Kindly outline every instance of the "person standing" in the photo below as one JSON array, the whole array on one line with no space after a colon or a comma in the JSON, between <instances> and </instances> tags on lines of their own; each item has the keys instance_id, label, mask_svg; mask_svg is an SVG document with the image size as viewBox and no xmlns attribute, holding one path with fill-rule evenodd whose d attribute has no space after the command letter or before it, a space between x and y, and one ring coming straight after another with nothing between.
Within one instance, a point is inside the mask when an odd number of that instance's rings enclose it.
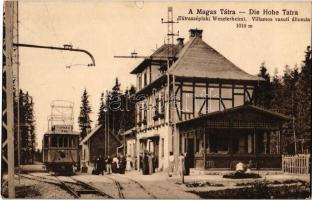
<instances>
[{"instance_id":1,"label":"person standing","mask_svg":"<svg viewBox=\"0 0 312 200\"><path fill-rule=\"evenodd\" d=\"M112 172L112 160L110 156L108 154L106 161L106 168L107 174L111 174Z\"/></svg>"},{"instance_id":2,"label":"person standing","mask_svg":"<svg viewBox=\"0 0 312 200\"><path fill-rule=\"evenodd\" d=\"M119 165L119 173L121 174L125 174L126 164L126 160L125 156L121 155L120 154Z\"/></svg>"},{"instance_id":3,"label":"person standing","mask_svg":"<svg viewBox=\"0 0 312 200\"><path fill-rule=\"evenodd\" d=\"M153 169L153 173L155 173L155 170L157 166L157 158L154 153L153 155L152 153L152 157Z\"/></svg>"},{"instance_id":4,"label":"person standing","mask_svg":"<svg viewBox=\"0 0 312 200\"><path fill-rule=\"evenodd\" d=\"M119 159L118 161L117 155L115 155L112 161L112 173L118 173L119 165Z\"/></svg>"},{"instance_id":5,"label":"person standing","mask_svg":"<svg viewBox=\"0 0 312 200\"><path fill-rule=\"evenodd\" d=\"M104 175L104 171L103 173L104 169L104 161L101 155L98 156L100 157L98 157L96 165L97 165L97 172L100 174Z\"/></svg>"},{"instance_id":6,"label":"person standing","mask_svg":"<svg viewBox=\"0 0 312 200\"><path fill-rule=\"evenodd\" d=\"M184 167L185 169L184 175L187 176L190 174L190 160L191 160L188 153L185 153Z\"/></svg>"},{"instance_id":7,"label":"person standing","mask_svg":"<svg viewBox=\"0 0 312 200\"><path fill-rule=\"evenodd\" d=\"M149 175L153 174L153 160L152 155L149 151L148 156L148 173Z\"/></svg>"},{"instance_id":8,"label":"person standing","mask_svg":"<svg viewBox=\"0 0 312 200\"><path fill-rule=\"evenodd\" d=\"M174 170L175 159L173 153L174 152L170 152L169 157L169 161L168 176L171 177L172 177Z\"/></svg>"},{"instance_id":9,"label":"person standing","mask_svg":"<svg viewBox=\"0 0 312 200\"><path fill-rule=\"evenodd\" d=\"M142 171L143 175L147 175L149 170L148 162L148 158L147 153L146 151L143 156L142 164L143 162Z\"/></svg>"},{"instance_id":10,"label":"person standing","mask_svg":"<svg viewBox=\"0 0 312 200\"><path fill-rule=\"evenodd\" d=\"M130 155L128 155L127 158L126 163L127 161L126 165L126 169L127 171L131 171L132 169L132 159Z\"/></svg>"},{"instance_id":11,"label":"person standing","mask_svg":"<svg viewBox=\"0 0 312 200\"><path fill-rule=\"evenodd\" d=\"M181 177L184 176L185 170L185 158L183 154L181 153L179 157L178 158L178 173Z\"/></svg>"}]
</instances>

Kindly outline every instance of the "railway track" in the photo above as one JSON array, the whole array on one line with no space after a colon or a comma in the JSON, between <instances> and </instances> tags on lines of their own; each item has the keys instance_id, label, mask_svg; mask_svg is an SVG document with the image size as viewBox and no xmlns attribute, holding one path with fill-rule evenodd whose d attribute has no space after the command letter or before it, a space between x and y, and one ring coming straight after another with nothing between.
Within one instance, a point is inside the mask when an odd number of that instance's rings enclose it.
<instances>
[{"instance_id":1,"label":"railway track","mask_svg":"<svg viewBox=\"0 0 312 200\"><path fill-rule=\"evenodd\" d=\"M122 190L123 188L121 186L120 182L119 182L115 179L109 176L107 176L105 177L113 181L116 186L118 193L118 195L120 199L124 199L125 198L123 193Z\"/></svg>"},{"instance_id":2,"label":"railway track","mask_svg":"<svg viewBox=\"0 0 312 200\"><path fill-rule=\"evenodd\" d=\"M84 182L79 181L71 177L54 176L56 177L56 178L61 184L64 189L70 193L76 198L113 198L113 197L107 194L88 184ZM72 181L64 180L64 178L69 179L73 180Z\"/></svg>"},{"instance_id":3,"label":"railway track","mask_svg":"<svg viewBox=\"0 0 312 200\"><path fill-rule=\"evenodd\" d=\"M35 180L37 181L55 185L65 190L75 198L113 198L113 197L101 191L89 184L80 181L68 176L54 176L50 178L46 177L29 174L22 175L22 177L29 179Z\"/></svg>"},{"instance_id":4,"label":"railway track","mask_svg":"<svg viewBox=\"0 0 312 200\"><path fill-rule=\"evenodd\" d=\"M149 198L156 199L157 197L151 193L140 183L139 182L128 177L121 176L117 175L118 177L123 178L124 178L135 184L139 186L142 190ZM116 178L112 178L115 176L104 176L107 178L113 181L115 184L119 194L119 198L124 199L125 197L124 192L123 192L125 189L122 185L120 181L116 180Z\"/></svg>"}]
</instances>

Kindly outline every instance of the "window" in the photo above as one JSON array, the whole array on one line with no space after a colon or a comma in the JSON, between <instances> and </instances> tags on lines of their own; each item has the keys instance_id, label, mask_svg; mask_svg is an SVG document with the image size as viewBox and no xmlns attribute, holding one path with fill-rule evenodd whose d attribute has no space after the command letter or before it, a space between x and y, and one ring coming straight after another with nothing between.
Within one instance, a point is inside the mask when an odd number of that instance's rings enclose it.
<instances>
[{"instance_id":1,"label":"window","mask_svg":"<svg viewBox=\"0 0 312 200\"><path fill-rule=\"evenodd\" d=\"M164 157L164 138L162 138L161 141L161 156Z\"/></svg>"},{"instance_id":2,"label":"window","mask_svg":"<svg viewBox=\"0 0 312 200\"><path fill-rule=\"evenodd\" d=\"M51 138L51 147L57 147L57 137L55 136L51 136L52 140Z\"/></svg>"},{"instance_id":3,"label":"window","mask_svg":"<svg viewBox=\"0 0 312 200\"><path fill-rule=\"evenodd\" d=\"M72 141L73 141L72 145L73 147L77 147L77 137L74 137Z\"/></svg>"},{"instance_id":4,"label":"window","mask_svg":"<svg viewBox=\"0 0 312 200\"><path fill-rule=\"evenodd\" d=\"M142 87L142 79L141 75L138 75L138 88L141 89Z\"/></svg>"},{"instance_id":5,"label":"window","mask_svg":"<svg viewBox=\"0 0 312 200\"><path fill-rule=\"evenodd\" d=\"M49 147L49 136L47 135L45 136L44 137L44 147Z\"/></svg>"},{"instance_id":6,"label":"window","mask_svg":"<svg viewBox=\"0 0 312 200\"><path fill-rule=\"evenodd\" d=\"M154 112L153 117L158 117L159 111L159 99L158 94L155 94L155 98L154 102L153 109Z\"/></svg>"},{"instance_id":7,"label":"window","mask_svg":"<svg viewBox=\"0 0 312 200\"><path fill-rule=\"evenodd\" d=\"M70 136L65 136L64 139L64 147L68 147L68 137Z\"/></svg>"},{"instance_id":8,"label":"window","mask_svg":"<svg viewBox=\"0 0 312 200\"><path fill-rule=\"evenodd\" d=\"M144 79L143 77L144 82L144 86L148 85L147 84L147 74L148 73L144 72Z\"/></svg>"},{"instance_id":9,"label":"window","mask_svg":"<svg viewBox=\"0 0 312 200\"><path fill-rule=\"evenodd\" d=\"M165 92L163 91L161 92L160 107L160 113L163 114L165 113Z\"/></svg>"},{"instance_id":10,"label":"window","mask_svg":"<svg viewBox=\"0 0 312 200\"><path fill-rule=\"evenodd\" d=\"M59 147L63 147L63 137L61 136L60 135L58 139L60 140L58 141Z\"/></svg>"},{"instance_id":11,"label":"window","mask_svg":"<svg viewBox=\"0 0 312 200\"><path fill-rule=\"evenodd\" d=\"M224 135L216 133L217 134L210 134L209 137L210 148L210 152L214 153L227 154L229 151L229 139L227 135Z\"/></svg>"},{"instance_id":12,"label":"window","mask_svg":"<svg viewBox=\"0 0 312 200\"><path fill-rule=\"evenodd\" d=\"M200 139L197 138L196 141L196 153L199 153L200 147Z\"/></svg>"},{"instance_id":13,"label":"window","mask_svg":"<svg viewBox=\"0 0 312 200\"><path fill-rule=\"evenodd\" d=\"M183 107L182 107L184 112L193 112L193 94L189 93L182 93L182 99Z\"/></svg>"}]
</instances>

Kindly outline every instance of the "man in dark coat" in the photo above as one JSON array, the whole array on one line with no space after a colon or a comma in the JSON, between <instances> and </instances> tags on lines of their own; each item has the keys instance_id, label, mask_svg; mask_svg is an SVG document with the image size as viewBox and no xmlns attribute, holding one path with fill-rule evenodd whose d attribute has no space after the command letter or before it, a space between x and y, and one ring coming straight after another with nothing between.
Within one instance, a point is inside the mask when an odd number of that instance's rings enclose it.
<instances>
[{"instance_id":1,"label":"man in dark coat","mask_svg":"<svg viewBox=\"0 0 312 200\"><path fill-rule=\"evenodd\" d=\"M143 164L142 169L142 171L143 175L147 175L149 173L149 169L148 158L147 153L148 152L144 153L142 164Z\"/></svg>"},{"instance_id":2,"label":"man in dark coat","mask_svg":"<svg viewBox=\"0 0 312 200\"><path fill-rule=\"evenodd\" d=\"M188 176L190 173L190 164L191 160L188 152L187 154L186 152L184 164L185 166L184 165L185 169L185 174L183 175Z\"/></svg>"},{"instance_id":3,"label":"man in dark coat","mask_svg":"<svg viewBox=\"0 0 312 200\"><path fill-rule=\"evenodd\" d=\"M104 175L104 161L101 155L99 155L99 156L96 163L96 169L100 175L101 174Z\"/></svg>"},{"instance_id":4,"label":"man in dark coat","mask_svg":"<svg viewBox=\"0 0 312 200\"><path fill-rule=\"evenodd\" d=\"M119 173L121 174L125 174L126 164L126 158L122 155L121 154L119 161Z\"/></svg>"}]
</instances>

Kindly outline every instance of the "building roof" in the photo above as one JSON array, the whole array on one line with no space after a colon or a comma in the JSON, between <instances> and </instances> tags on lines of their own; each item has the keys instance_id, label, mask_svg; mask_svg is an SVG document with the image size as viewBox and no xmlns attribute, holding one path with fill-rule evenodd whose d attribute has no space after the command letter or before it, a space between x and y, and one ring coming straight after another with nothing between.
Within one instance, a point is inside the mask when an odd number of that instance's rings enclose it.
<instances>
[{"instance_id":1,"label":"building roof","mask_svg":"<svg viewBox=\"0 0 312 200\"><path fill-rule=\"evenodd\" d=\"M136 127L132 127L134 128L129 129L119 135L123 136L128 135L136 132Z\"/></svg>"},{"instance_id":2,"label":"building roof","mask_svg":"<svg viewBox=\"0 0 312 200\"><path fill-rule=\"evenodd\" d=\"M216 79L236 80L251 81L259 81L264 79L257 76L251 75L241 69L234 64L220 53L206 43L202 39L202 30L194 29L190 29L191 36L189 41L182 45L177 44L173 46L173 50L171 54L171 49L172 45L168 44L164 44L159 48L148 58L147 58L136 67L130 74L135 74L140 72L149 64L151 60L167 60L167 57L176 57L175 62L168 71L170 75L175 75L179 77L203 78Z\"/></svg>"},{"instance_id":3,"label":"building roof","mask_svg":"<svg viewBox=\"0 0 312 200\"><path fill-rule=\"evenodd\" d=\"M80 143L81 146L83 144L86 143L102 126L103 125L99 125L96 127L88 134L86 136Z\"/></svg>"},{"instance_id":4,"label":"building roof","mask_svg":"<svg viewBox=\"0 0 312 200\"><path fill-rule=\"evenodd\" d=\"M269 116L280 121L287 121L291 120L291 118L283 114L275 112L252 105L242 105L236 107L230 108L220 111L213 112L206 114L202 115L198 117L183 121L177 122L178 126L180 124L184 124L190 122L192 122L200 120L212 120L220 116L224 119L224 115L229 114L235 114L235 113L243 115L246 114L242 111L253 111L256 113L264 114L264 116ZM234 119L232 120L238 120L236 119L232 118Z\"/></svg>"},{"instance_id":5,"label":"building roof","mask_svg":"<svg viewBox=\"0 0 312 200\"><path fill-rule=\"evenodd\" d=\"M196 77L200 78L221 79L246 80L250 80L255 81L261 80L261 78L249 74L244 71L235 65L217 51L207 44L199 37L194 37L190 39L190 40L178 54L179 59L171 66L169 70L169 74L170 74L182 77Z\"/></svg>"},{"instance_id":6,"label":"building roof","mask_svg":"<svg viewBox=\"0 0 312 200\"><path fill-rule=\"evenodd\" d=\"M179 45L163 44L163 45L156 50L156 51L147 58L145 59L136 67L129 73L134 74L141 72L151 61L151 60L158 61L167 61L167 58L170 57L176 57L177 53L183 48L181 47L183 46ZM174 48L171 48L172 47Z\"/></svg>"},{"instance_id":7,"label":"building roof","mask_svg":"<svg viewBox=\"0 0 312 200\"><path fill-rule=\"evenodd\" d=\"M88 134L87 135L79 144L79 145L83 145L85 143L95 134L100 130L103 125L99 125L96 127ZM120 139L114 134L111 132L108 133L113 136L119 143L121 143Z\"/></svg>"}]
</instances>

